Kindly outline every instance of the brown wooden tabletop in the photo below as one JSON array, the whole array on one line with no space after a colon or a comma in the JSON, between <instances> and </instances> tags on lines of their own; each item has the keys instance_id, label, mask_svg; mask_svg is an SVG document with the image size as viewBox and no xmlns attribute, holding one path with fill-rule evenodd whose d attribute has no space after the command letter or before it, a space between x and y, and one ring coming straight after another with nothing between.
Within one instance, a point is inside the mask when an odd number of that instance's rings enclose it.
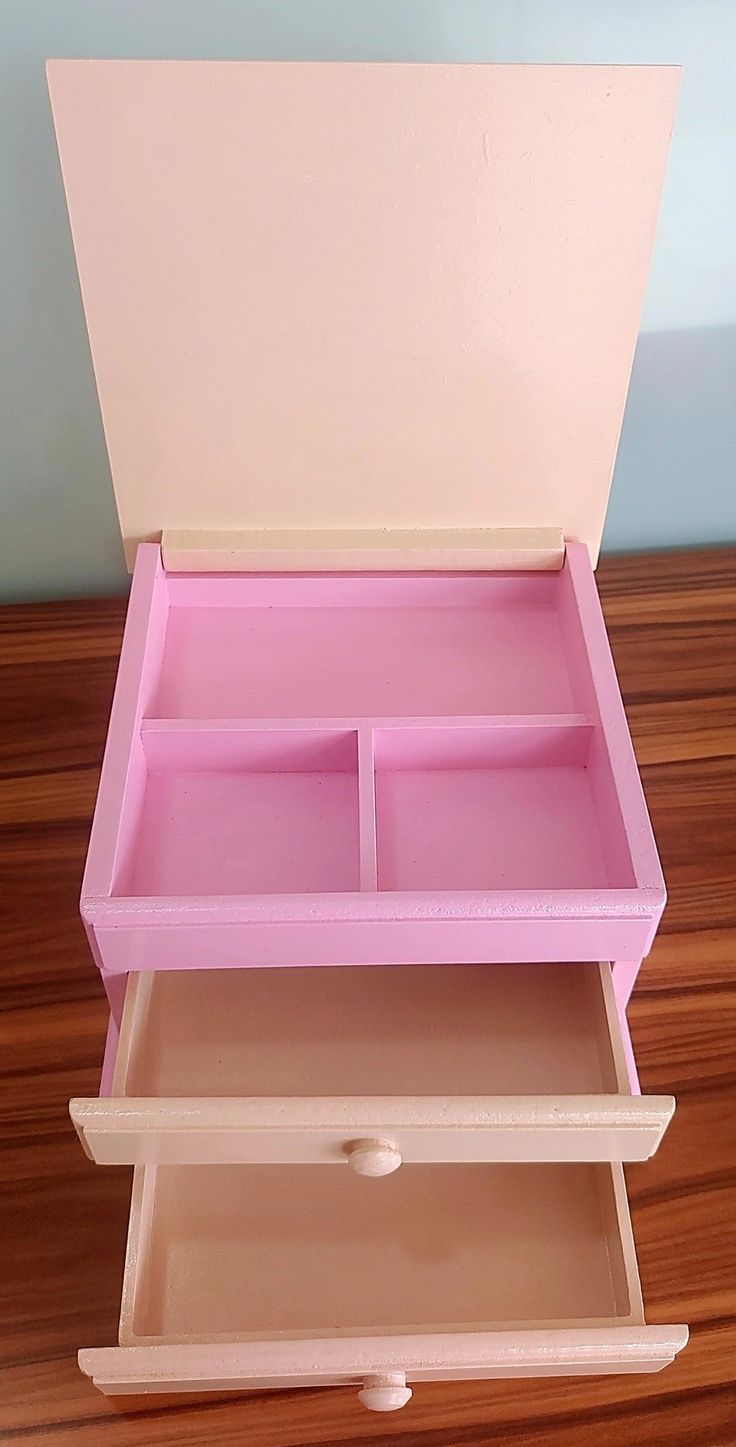
<instances>
[{"instance_id":1,"label":"brown wooden tabletop","mask_svg":"<svg viewBox=\"0 0 736 1447\"><path fill-rule=\"evenodd\" d=\"M77 902L124 617L124 602L116 600L30 605L0 609L0 1067L3 1072L0 1255L0 1440L107 1447L171 1443L281 1447L390 1441L403 1447L519 1447L681 1447L732 1447L736 1440L736 689L736 548L605 559L597 573L619 674L670 893L661 932L641 972L629 1015L644 1090L678 1095L678 1111L656 1158L627 1172L648 1321L691 1324L691 1342L674 1364L656 1376L422 1385L406 1410L388 1417L366 1413L350 1388L207 1397L105 1398L77 1372L76 1349L115 1343L130 1177L128 1169L95 1166L85 1158L67 1116L68 1097L96 1093L106 1021L104 997L78 921Z\"/></svg>"}]
</instances>

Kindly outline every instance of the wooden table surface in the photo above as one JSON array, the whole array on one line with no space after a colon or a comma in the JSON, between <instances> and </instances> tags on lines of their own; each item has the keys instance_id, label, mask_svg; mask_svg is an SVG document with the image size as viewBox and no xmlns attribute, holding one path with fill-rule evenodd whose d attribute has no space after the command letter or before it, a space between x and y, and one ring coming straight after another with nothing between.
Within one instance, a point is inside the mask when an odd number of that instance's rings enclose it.
<instances>
[{"instance_id":1,"label":"wooden table surface","mask_svg":"<svg viewBox=\"0 0 736 1447\"><path fill-rule=\"evenodd\" d=\"M476 1444L585 1447L732 1447L736 1440L736 601L736 548L603 560L598 576L618 669L670 893L660 935L641 972L630 1014L643 1089L678 1095L678 1111L656 1158L626 1170L649 1321L691 1324L691 1343L673 1365L656 1376L421 1385L409 1407L392 1416L369 1415L350 1388L206 1397L104 1398L76 1370L76 1349L115 1343L130 1174L125 1168L95 1166L85 1158L67 1117L67 1098L96 1093L106 1020L104 997L78 921L77 902L123 622L124 603L114 600L22 606L0 610L0 877L3 892L0 982L2 1092L0 1275L0 1440L92 1447L245 1443L250 1447L387 1442L409 1447L472 1447Z\"/></svg>"}]
</instances>

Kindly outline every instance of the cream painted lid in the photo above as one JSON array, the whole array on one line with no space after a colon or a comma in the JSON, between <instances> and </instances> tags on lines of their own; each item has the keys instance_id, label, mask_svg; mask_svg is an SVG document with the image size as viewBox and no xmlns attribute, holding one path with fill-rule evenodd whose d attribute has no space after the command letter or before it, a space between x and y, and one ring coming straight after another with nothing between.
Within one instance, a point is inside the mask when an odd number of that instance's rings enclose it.
<instances>
[{"instance_id":1,"label":"cream painted lid","mask_svg":"<svg viewBox=\"0 0 736 1447\"><path fill-rule=\"evenodd\" d=\"M101 408L128 562L140 540L160 538L162 529L559 527L597 558L639 320L679 81L674 67L87 61L49 61L49 84Z\"/></svg>"}]
</instances>

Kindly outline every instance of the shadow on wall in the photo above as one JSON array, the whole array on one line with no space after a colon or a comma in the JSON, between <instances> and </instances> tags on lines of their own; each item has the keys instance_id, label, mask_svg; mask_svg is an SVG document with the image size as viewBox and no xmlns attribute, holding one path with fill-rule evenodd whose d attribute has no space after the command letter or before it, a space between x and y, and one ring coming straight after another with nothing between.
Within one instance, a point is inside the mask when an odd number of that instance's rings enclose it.
<instances>
[{"instance_id":1,"label":"shadow on wall","mask_svg":"<svg viewBox=\"0 0 736 1447\"><path fill-rule=\"evenodd\" d=\"M604 550L626 550L736 540L736 411L733 386L736 378L736 325L642 334L638 343L603 543Z\"/></svg>"}]
</instances>

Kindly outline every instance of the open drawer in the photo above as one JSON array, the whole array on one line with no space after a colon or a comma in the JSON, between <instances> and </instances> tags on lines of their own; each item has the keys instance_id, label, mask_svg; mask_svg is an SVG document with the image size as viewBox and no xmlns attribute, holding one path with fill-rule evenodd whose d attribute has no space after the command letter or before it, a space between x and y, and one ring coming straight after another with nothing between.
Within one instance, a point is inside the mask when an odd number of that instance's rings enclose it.
<instances>
[{"instance_id":1,"label":"open drawer","mask_svg":"<svg viewBox=\"0 0 736 1447\"><path fill-rule=\"evenodd\" d=\"M423 1380L651 1371L665 1366L687 1341L686 1327L646 1327L622 1168L604 1165L513 1165L419 1166L367 1187L352 1175L307 1167L145 1167L135 1173L120 1325L120 1347L81 1351L80 1366L104 1392L118 1393L357 1384L366 1405L381 1410L403 1405L411 1394L406 1384Z\"/></svg>"},{"instance_id":2,"label":"open drawer","mask_svg":"<svg viewBox=\"0 0 736 1447\"><path fill-rule=\"evenodd\" d=\"M129 977L119 1042L109 1095L71 1102L72 1117L88 1154L101 1163L350 1163L359 1174L384 1175L406 1162L642 1160L653 1154L675 1107L671 1096L640 1096L624 1017L617 1010L608 963L519 965L392 966L257 970L149 971Z\"/></svg>"}]
</instances>

